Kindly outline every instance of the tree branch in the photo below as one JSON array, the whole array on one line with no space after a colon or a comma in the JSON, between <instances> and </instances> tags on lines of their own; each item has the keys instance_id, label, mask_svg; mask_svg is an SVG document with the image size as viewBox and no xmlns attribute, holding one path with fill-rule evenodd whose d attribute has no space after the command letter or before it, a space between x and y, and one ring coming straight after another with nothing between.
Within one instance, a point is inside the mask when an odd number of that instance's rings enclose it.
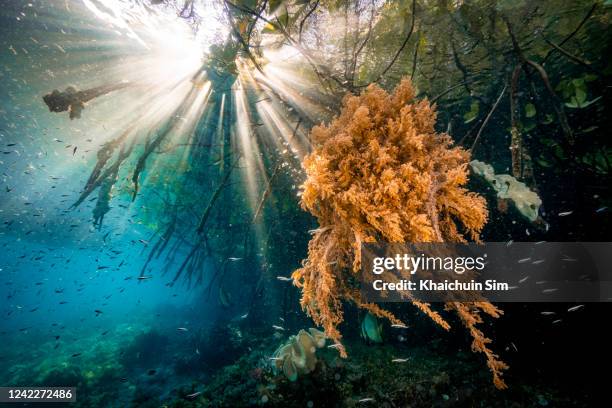
<instances>
[{"instance_id":1,"label":"tree branch","mask_svg":"<svg viewBox=\"0 0 612 408\"><path fill-rule=\"evenodd\" d=\"M505 84L503 88L496 101L484 120L477 134L470 150L473 154L473 152L478 141L484 129L488 123L492 115L496 109L500 102L506 90L507 86L507 84Z\"/></svg>"}]
</instances>

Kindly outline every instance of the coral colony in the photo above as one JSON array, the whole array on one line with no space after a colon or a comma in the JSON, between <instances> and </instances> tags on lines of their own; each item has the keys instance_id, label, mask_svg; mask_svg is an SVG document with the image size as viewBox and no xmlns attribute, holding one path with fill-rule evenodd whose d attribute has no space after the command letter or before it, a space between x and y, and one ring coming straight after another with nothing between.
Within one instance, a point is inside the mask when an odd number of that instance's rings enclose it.
<instances>
[{"instance_id":1,"label":"coral colony","mask_svg":"<svg viewBox=\"0 0 612 408\"><path fill-rule=\"evenodd\" d=\"M417 100L409 80L404 79L391 95L373 84L359 96L346 96L339 116L327 126L314 127L311 134L315 150L303 160L307 175L301 205L317 218L319 225L310 242L308 256L302 267L293 273L294 282L302 291L301 305L317 324L324 328L325 334L337 344L341 356L347 357L338 326L343 320L343 301L349 301L377 316L388 319L392 324L403 324L398 318L378 305L364 301L357 287L350 284L352 278L361 268L361 244L380 241L395 242L464 242L468 239L477 240L487 220L487 211L483 197L465 189L468 173L469 153L458 147L453 147L450 136L433 131L437 113L427 100ZM455 311L472 336L472 351L484 353L496 387L500 389L507 388L501 373L509 367L487 346L491 342L477 326L483 322L482 313L497 318L503 312L487 300L471 303L449 302L444 310ZM413 300L414 305L444 329L449 330L451 325L429 304Z\"/></svg>"}]
</instances>

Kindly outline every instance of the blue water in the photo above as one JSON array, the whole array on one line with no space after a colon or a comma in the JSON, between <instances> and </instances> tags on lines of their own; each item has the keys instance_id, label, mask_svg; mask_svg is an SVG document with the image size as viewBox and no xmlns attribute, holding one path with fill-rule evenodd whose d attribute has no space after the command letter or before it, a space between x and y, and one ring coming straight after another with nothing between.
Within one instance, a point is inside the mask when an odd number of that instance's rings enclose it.
<instances>
[{"instance_id":1,"label":"blue water","mask_svg":"<svg viewBox=\"0 0 612 408\"><path fill-rule=\"evenodd\" d=\"M75 83L82 89L125 80L136 81L143 77L164 78L158 73L149 71L150 52L127 34L97 20L81 1L59 1L3 2L0 6L0 386L71 385L80 389L79 407L160 406L178 398L181 404L209 385L208 394L248 395L248 406L265 404L272 393L296 398L289 403L282 399L274 406L301 406L352 390L351 401L374 395L388 378L427 386L414 395L435 397L440 406L449 406L444 396L473 392L487 404L499 397L490 385L490 375L481 357L469 352L469 337L462 331L441 334L430 322L411 309L406 312L411 332L386 337L385 344L373 347L358 339L360 312L348 306L342 330L351 353L348 361L340 361L333 350L328 350L317 376L295 384L271 373L269 357L289 336L313 324L299 308L300 292L286 280L305 255L313 219L298 209L299 166L291 156L285 190L270 194L277 207L251 234L262 241L243 239L233 224L251 223L247 199L262 197L264 183L248 181L249 173L219 202L222 214L232 205L232 221L212 232L217 245L231 242L237 253L222 253L224 264L232 273L220 274L213 264L204 261L200 285L186 279L172 279L194 243L194 225L185 228L192 235L175 237L186 240L169 256L169 250L145 263L159 236L160 193L144 181L156 165L168 165L170 175L182 174L174 161L149 162L141 177L141 189L132 202L131 172L122 168L102 228L95 228L91 215L98 198L97 190L78 207L73 207L96 163L99 148L141 118L138 107L156 100L137 91L104 96L87 105L80 120L69 120L67 112L51 113L41 96ZM580 406L580 398L564 400L566 392L580 394L583 386L559 388L557 376L570 385L576 376L592 387L583 393L593 396L592 365L605 353L605 336L599 335L609 315L608 305L592 305L568 314L566 305L512 305L505 306L506 316L484 330L494 338L495 348L510 365L511 398L530 406L546 406L548 399L569 402L566 406ZM610 234L599 226L609 221L607 194L573 196L554 183L539 186L552 222L537 227L494 209L483 239L506 240L608 239ZM180 210L196 225L217 180L212 177L197 184L198 207ZM273 123L271 133L294 129L294 119L261 117ZM285 139L266 140L271 155L290 150ZM216 123L220 109L208 111L199 129ZM398 356L416 356L414 366L387 363ZM564 320L558 324L540 312L553 310ZM560 219L555 214L571 208L573 216ZM509 132L501 128L499 140L504 144ZM503 149L486 153L492 157L507 152ZM217 152L203 157L220 161ZM133 169L136 161L131 157L126 168ZM370 383L368 375L374 371L379 375ZM143 138L139 139L135 149L143 149ZM216 132L201 132L203 140ZM217 122L237 121L234 116ZM157 96L168 95L164 87ZM270 106L281 106L276 98Z\"/></svg>"}]
</instances>

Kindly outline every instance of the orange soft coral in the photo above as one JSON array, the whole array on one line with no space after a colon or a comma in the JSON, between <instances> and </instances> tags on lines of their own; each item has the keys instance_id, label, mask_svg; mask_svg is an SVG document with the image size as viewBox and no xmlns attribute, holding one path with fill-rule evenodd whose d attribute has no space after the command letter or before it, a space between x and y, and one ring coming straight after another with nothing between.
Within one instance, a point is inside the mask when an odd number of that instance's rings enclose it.
<instances>
[{"instance_id":1,"label":"orange soft coral","mask_svg":"<svg viewBox=\"0 0 612 408\"><path fill-rule=\"evenodd\" d=\"M361 244L367 242L462 242L479 239L479 234L487 219L485 199L463 188L467 181L469 152L453 146L449 135L435 133L436 112L427 100L416 101L410 81L404 80L391 95L376 86L371 86L360 96L346 96L340 115L330 125L314 127L311 134L314 151L304 159L303 164L308 177L303 187L302 206L318 219L320 228L313 232L308 255L301 268L293 273L294 282L302 291L301 305L319 326L323 327L327 336L336 342L341 355L346 356L338 326L343 320L342 301L348 300L378 316L389 319L393 323L401 323L393 314L363 299L354 282L361 265ZM452 302L446 308L455 310L473 337L473 350L485 353L497 387L505 388L500 372L507 367L487 346L490 341L474 326L482 321L480 311L497 318L502 312L488 302L460 303ZM427 304L413 300L413 304L448 331L450 325Z\"/></svg>"}]
</instances>

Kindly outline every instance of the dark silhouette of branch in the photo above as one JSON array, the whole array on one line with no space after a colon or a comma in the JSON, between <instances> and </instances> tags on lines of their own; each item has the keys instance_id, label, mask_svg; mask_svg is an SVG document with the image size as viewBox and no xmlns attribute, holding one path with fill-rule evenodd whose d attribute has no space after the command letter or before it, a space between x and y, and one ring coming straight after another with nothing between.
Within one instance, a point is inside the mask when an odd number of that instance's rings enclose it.
<instances>
[{"instance_id":1,"label":"dark silhouette of branch","mask_svg":"<svg viewBox=\"0 0 612 408\"><path fill-rule=\"evenodd\" d=\"M567 142L571 145L574 143L574 137L573 132L568 122L562 102L554 90L550 82L546 70L539 64L531 60L526 58L519 44L509 19L503 15L503 19L507 27L515 52L519 59L519 67L523 69L528 75L528 71L524 68L527 66L534 68L539 75L553 101L553 107L555 111Z\"/></svg>"},{"instance_id":2,"label":"dark silhouette of branch","mask_svg":"<svg viewBox=\"0 0 612 408\"><path fill-rule=\"evenodd\" d=\"M410 79L413 80L416 71L418 56L418 52L421 35L420 30L421 26L419 23L419 27L417 29L417 37L415 47L414 46L413 61L411 71Z\"/></svg>"},{"instance_id":3,"label":"dark silhouette of branch","mask_svg":"<svg viewBox=\"0 0 612 408\"><path fill-rule=\"evenodd\" d=\"M267 179L267 183L266 188L262 195L257 208L252 219L252 223L256 222L262 210L266 200L269 196L271 194L272 190L273 183L280 170L282 166L282 160L276 166L269 178ZM298 130L301 123L301 117L297 123L295 128L293 132L292 139L296 136Z\"/></svg>"},{"instance_id":4,"label":"dark silhouette of branch","mask_svg":"<svg viewBox=\"0 0 612 408\"><path fill-rule=\"evenodd\" d=\"M51 112L63 112L68 111L70 119L77 119L81 117L81 112L85 107L85 103L95 98L126 87L131 84L127 82L123 82L116 84L104 85L89 89L80 91L74 86L69 86L63 92L55 89L51 92L43 96L43 100Z\"/></svg>"},{"instance_id":5,"label":"dark silhouette of branch","mask_svg":"<svg viewBox=\"0 0 612 408\"><path fill-rule=\"evenodd\" d=\"M545 42L564 55L571 60L586 68L601 77L605 76L604 74L590 65L590 64L576 56L570 53L564 49L560 46L554 43L543 36L542 37Z\"/></svg>"},{"instance_id":6,"label":"dark silhouette of branch","mask_svg":"<svg viewBox=\"0 0 612 408\"><path fill-rule=\"evenodd\" d=\"M370 83L378 83L382 78L391 68L395 63L399 57L406 46L412 35L414 31L415 21L416 4L416 0L413 0L412 5L412 10L411 25L409 30L402 44L395 54L391 61L387 66L378 76L375 80Z\"/></svg>"},{"instance_id":7,"label":"dark silhouette of branch","mask_svg":"<svg viewBox=\"0 0 612 408\"><path fill-rule=\"evenodd\" d=\"M472 154L478 141L484 129L488 123L492 115L496 109L500 102L506 90L507 86L507 84L505 84L497 99L481 125L477 133L474 141L470 149L471 153L472 151Z\"/></svg>"},{"instance_id":8,"label":"dark silhouette of branch","mask_svg":"<svg viewBox=\"0 0 612 408\"><path fill-rule=\"evenodd\" d=\"M299 26L298 39L298 40L301 44L302 39L302 35L303 27L308 18L312 15L317 8L319 4L319 0L317 0L314 5L308 12L301 21Z\"/></svg>"},{"instance_id":9,"label":"dark silhouette of branch","mask_svg":"<svg viewBox=\"0 0 612 408\"><path fill-rule=\"evenodd\" d=\"M251 61L259 72L263 75L265 74L259 63L257 61L255 57L252 53L250 49L250 45L246 42L240 33L233 20L232 15L228 7L228 4L232 4L226 0L225 7L232 30L233 34L240 43L243 49L247 56ZM257 19L261 17L260 13L252 13Z\"/></svg>"},{"instance_id":10,"label":"dark silhouette of branch","mask_svg":"<svg viewBox=\"0 0 612 408\"><path fill-rule=\"evenodd\" d=\"M511 78L510 105L511 133L511 141L510 145L512 164L512 175L518 179L522 179L522 154L523 150L522 143L522 138L519 127L518 120L518 88L521 69L521 65L517 65L513 71Z\"/></svg>"},{"instance_id":11,"label":"dark silhouette of branch","mask_svg":"<svg viewBox=\"0 0 612 408\"><path fill-rule=\"evenodd\" d=\"M431 105L432 104L438 101L438 100L454 90L455 89L465 85L464 84L465 80L461 82L454 85L450 87L430 100ZM472 80L468 80L467 82L474 82L473 78Z\"/></svg>"},{"instance_id":12,"label":"dark silhouette of branch","mask_svg":"<svg viewBox=\"0 0 612 408\"><path fill-rule=\"evenodd\" d=\"M289 34L283 26L278 22L273 21L263 16L256 11L244 6L235 4L228 0L224 0L225 5L258 18L271 25L283 35L289 44L296 48L305 58L323 85L329 89L329 83L325 79L333 79L342 85L340 81L328 75L327 76L322 73L319 65L310 54L306 48L305 48Z\"/></svg>"},{"instance_id":13,"label":"dark silhouette of branch","mask_svg":"<svg viewBox=\"0 0 612 408\"><path fill-rule=\"evenodd\" d=\"M575 35L576 35L582 27L591 16L597 7L597 3L594 3L585 16L581 21L577 27L562 41L557 46L561 47ZM542 65L544 65L548 59L554 52L556 50L550 50L542 60Z\"/></svg>"},{"instance_id":14,"label":"dark silhouette of branch","mask_svg":"<svg viewBox=\"0 0 612 408\"><path fill-rule=\"evenodd\" d=\"M213 206L219 197L221 191L227 184L232 173L238 162L240 155L234 161L232 165L226 172L221 182L214 192L205 210L200 219L197 229L197 234L202 234L204 230L205 225L208 219Z\"/></svg>"}]
</instances>

